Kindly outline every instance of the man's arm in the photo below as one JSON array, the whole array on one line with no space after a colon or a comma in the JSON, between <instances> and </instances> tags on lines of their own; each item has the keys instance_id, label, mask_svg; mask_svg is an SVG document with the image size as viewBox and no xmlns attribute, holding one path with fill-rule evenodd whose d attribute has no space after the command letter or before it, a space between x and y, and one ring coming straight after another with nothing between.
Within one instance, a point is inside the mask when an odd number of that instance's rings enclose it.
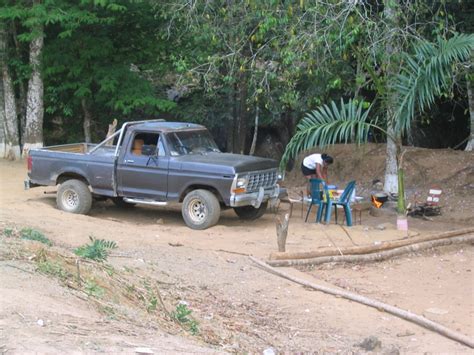
<instances>
[{"instance_id":1,"label":"man's arm","mask_svg":"<svg viewBox=\"0 0 474 355\"><path fill-rule=\"evenodd\" d=\"M316 164L316 174L317 178L324 180L325 180L324 173L324 169L320 164Z\"/></svg>"}]
</instances>

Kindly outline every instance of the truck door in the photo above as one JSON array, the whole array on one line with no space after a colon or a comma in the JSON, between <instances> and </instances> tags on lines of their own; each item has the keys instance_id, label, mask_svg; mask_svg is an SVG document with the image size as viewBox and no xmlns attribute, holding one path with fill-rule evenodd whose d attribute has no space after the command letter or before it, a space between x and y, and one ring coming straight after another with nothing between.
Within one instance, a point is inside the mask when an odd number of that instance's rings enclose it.
<instances>
[{"instance_id":1,"label":"truck door","mask_svg":"<svg viewBox=\"0 0 474 355\"><path fill-rule=\"evenodd\" d=\"M166 153L162 138L160 134L156 132L143 132L137 131L132 134L128 144L123 148L127 150L120 157L117 166L117 173L118 191L121 196L128 197L142 198L162 201L166 200L168 185L168 173L169 157Z\"/></svg>"}]
</instances>

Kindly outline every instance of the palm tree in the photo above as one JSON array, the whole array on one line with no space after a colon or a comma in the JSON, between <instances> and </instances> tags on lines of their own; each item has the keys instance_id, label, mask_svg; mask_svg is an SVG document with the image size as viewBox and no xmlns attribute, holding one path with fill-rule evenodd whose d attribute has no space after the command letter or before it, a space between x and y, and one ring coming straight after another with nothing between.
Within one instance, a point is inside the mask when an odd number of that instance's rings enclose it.
<instances>
[{"instance_id":1,"label":"palm tree","mask_svg":"<svg viewBox=\"0 0 474 355\"><path fill-rule=\"evenodd\" d=\"M474 48L474 35L458 34L449 39L438 38L435 43L424 40L417 40L413 54L404 53L402 57L404 63L399 74L387 81L392 82L388 90L392 93L391 98L396 100L396 104L389 107L396 107L393 117L393 121L382 125L377 117L370 117L371 106L364 110L363 103L355 100L349 100L346 104L342 99L339 106L333 102L328 105L324 105L307 114L297 126L297 131L288 144L281 161L280 168L284 169L289 159L294 157L300 152L316 146L324 147L336 143L349 141L359 143L367 142L369 130L378 130L398 144L395 152L387 151L387 160L393 159L397 162L398 180L398 191L399 195L398 208L399 213L404 213L405 209L403 182L402 150L400 137L407 133L416 114L431 106L438 96L448 90L453 76L454 64L468 60L471 52Z\"/></svg>"}]
</instances>

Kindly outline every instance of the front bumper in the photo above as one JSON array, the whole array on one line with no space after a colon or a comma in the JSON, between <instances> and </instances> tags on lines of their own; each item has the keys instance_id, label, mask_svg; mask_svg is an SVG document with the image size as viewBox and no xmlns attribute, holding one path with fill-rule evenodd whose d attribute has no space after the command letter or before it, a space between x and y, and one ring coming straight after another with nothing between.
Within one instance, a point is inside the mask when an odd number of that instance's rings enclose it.
<instances>
[{"instance_id":1,"label":"front bumper","mask_svg":"<svg viewBox=\"0 0 474 355\"><path fill-rule=\"evenodd\" d=\"M270 189L266 189L260 188L260 190L256 192L239 194L232 194L230 198L230 206L233 207L252 206L256 208L259 208L262 202L265 202L270 200L274 200L278 199L280 193L280 189L279 185L277 185Z\"/></svg>"}]
</instances>

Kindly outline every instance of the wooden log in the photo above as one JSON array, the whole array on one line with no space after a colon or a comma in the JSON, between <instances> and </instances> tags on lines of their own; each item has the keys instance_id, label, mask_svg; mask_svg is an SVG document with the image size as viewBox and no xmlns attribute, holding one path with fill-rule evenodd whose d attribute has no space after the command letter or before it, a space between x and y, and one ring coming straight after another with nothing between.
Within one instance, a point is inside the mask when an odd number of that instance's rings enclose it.
<instances>
[{"instance_id":1,"label":"wooden log","mask_svg":"<svg viewBox=\"0 0 474 355\"><path fill-rule=\"evenodd\" d=\"M275 252L271 253L269 259L274 260L301 259L306 259L327 256L340 255L340 252L345 255L361 254L365 254L387 250L403 246L426 241L448 238L455 236L474 233L474 228L468 228L464 229L451 231L433 235L423 236L408 238L385 242L377 245L370 245L354 246L340 249L340 250L333 248L326 248L319 250L304 252Z\"/></svg>"},{"instance_id":2,"label":"wooden log","mask_svg":"<svg viewBox=\"0 0 474 355\"><path fill-rule=\"evenodd\" d=\"M115 133L118 122L117 119L114 119L112 123L112 124L109 125L108 130L106 137L106 139L110 137ZM113 144L113 140L111 139L110 141L105 144L108 146L112 146Z\"/></svg>"},{"instance_id":3,"label":"wooden log","mask_svg":"<svg viewBox=\"0 0 474 355\"><path fill-rule=\"evenodd\" d=\"M474 348L474 340L467 336L421 316L391 305L351 292L332 287L321 285L303 280L285 273L270 266L260 260L250 256L251 260L268 272L304 286L322 292L340 297L372 307L378 310L382 310L386 312L419 325L458 342L471 348Z\"/></svg>"},{"instance_id":4,"label":"wooden log","mask_svg":"<svg viewBox=\"0 0 474 355\"><path fill-rule=\"evenodd\" d=\"M374 253L359 255L347 255L327 256L305 259L273 260L268 261L267 263L272 266L281 267L311 265L318 265L330 262L346 262L350 263L365 262L375 262L385 260L393 257L412 252L416 252L427 249L436 247L459 244L469 243L474 244L474 235L470 235L468 236L460 236L435 240L431 241L422 242L389 250Z\"/></svg>"}]
</instances>

